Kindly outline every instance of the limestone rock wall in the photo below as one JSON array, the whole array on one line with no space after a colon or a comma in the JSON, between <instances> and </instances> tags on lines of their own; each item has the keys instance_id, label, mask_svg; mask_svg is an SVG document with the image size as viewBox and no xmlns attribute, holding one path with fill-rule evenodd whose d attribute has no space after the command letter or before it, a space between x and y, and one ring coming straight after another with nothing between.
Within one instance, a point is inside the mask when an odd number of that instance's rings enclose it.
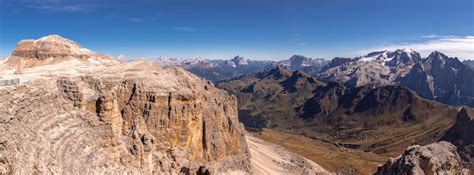
<instances>
[{"instance_id":1,"label":"limestone rock wall","mask_svg":"<svg viewBox=\"0 0 474 175\"><path fill-rule=\"evenodd\" d=\"M52 173L63 174L83 172L98 173L119 173L127 172L135 174L193 174L220 173L232 171L245 173L250 171L249 154L245 140L243 127L237 120L236 99L225 92L216 88L209 82L198 78L179 68L162 69L158 67L130 63L91 74L69 77L59 77L45 81L35 81L19 86L9 87L0 91L0 98L5 99L0 104L0 173L29 174L37 173L44 174Z\"/></svg>"}]
</instances>

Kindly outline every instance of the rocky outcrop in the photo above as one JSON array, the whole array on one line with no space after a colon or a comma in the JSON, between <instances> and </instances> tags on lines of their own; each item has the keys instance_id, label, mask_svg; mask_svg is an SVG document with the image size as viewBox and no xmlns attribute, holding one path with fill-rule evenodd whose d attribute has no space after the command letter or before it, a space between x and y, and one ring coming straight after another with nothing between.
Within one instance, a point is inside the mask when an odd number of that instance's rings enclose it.
<instances>
[{"instance_id":1,"label":"rocky outcrop","mask_svg":"<svg viewBox=\"0 0 474 175\"><path fill-rule=\"evenodd\" d=\"M416 91L425 98L432 99L451 105L466 105L472 107L474 106L474 69L462 63L456 58L449 57L439 52L432 52L426 59L413 66L413 67L407 75L397 78L397 82L402 85L412 89Z\"/></svg>"},{"instance_id":2,"label":"rocky outcrop","mask_svg":"<svg viewBox=\"0 0 474 175\"><path fill-rule=\"evenodd\" d=\"M40 57L22 55L19 62L10 62L12 67L0 67L0 76L15 79L21 79L20 84L0 87L0 166L0 174L190 174L252 174L251 166L267 164L268 157L273 158L274 154L279 154L278 158L269 160L278 163L277 169L289 173L310 173L327 172L318 165L302 157L283 150L268 150L264 147L254 147L253 152L249 151L243 126L237 119L237 99L225 91L217 88L209 81L198 77L181 68L163 68L151 61L139 61L111 64L99 64L109 59L75 58L74 53L89 54L87 49L76 50L78 46L72 41L54 36L47 36L32 43L43 43L53 51L60 50L61 53L72 53L63 58L62 55L48 55L46 60L57 60L61 63L20 68L24 61L45 61ZM290 80L282 82L289 92L317 82L302 72L290 73L281 69L265 76L281 76ZM196 59L189 64L208 65L209 62ZM40 48L32 48L36 53L42 53ZM260 155L263 159L249 159Z\"/></svg>"},{"instance_id":3,"label":"rocky outcrop","mask_svg":"<svg viewBox=\"0 0 474 175\"><path fill-rule=\"evenodd\" d=\"M0 90L0 96L3 100L0 104L0 174L7 173L20 174L51 173L55 174L92 173L114 174L127 172L133 174L212 174L238 171L244 173L250 171L249 154L244 136L243 128L237 119L236 99L224 91L215 88L209 81L201 79L180 68L170 68L164 69L150 62L140 61L87 71L77 75L50 77L37 77L18 86L6 87Z\"/></svg>"},{"instance_id":4,"label":"rocky outcrop","mask_svg":"<svg viewBox=\"0 0 474 175\"><path fill-rule=\"evenodd\" d=\"M464 163L464 166L474 171L474 114L474 110L469 108L463 107L458 114L456 123L448 130L441 140L449 141L455 145Z\"/></svg>"},{"instance_id":5,"label":"rocky outcrop","mask_svg":"<svg viewBox=\"0 0 474 175\"><path fill-rule=\"evenodd\" d=\"M46 65L55 64L68 60L74 59L85 62L89 61L89 59L94 59L98 61L108 62L108 64L113 64L115 61L113 57L108 55L97 53L83 47L77 43L71 40L62 37L58 35L49 35L36 40L23 40L19 42L9 58L4 64L10 67L20 68L20 69L33 67Z\"/></svg>"},{"instance_id":6,"label":"rocky outcrop","mask_svg":"<svg viewBox=\"0 0 474 175\"><path fill-rule=\"evenodd\" d=\"M423 174L468 174L468 172L462 168L461 159L459 155L457 154L455 146L448 142L439 142L423 146L416 145L408 147L399 157L393 158L386 162L383 166L379 167L375 175L400 175Z\"/></svg>"}]
</instances>

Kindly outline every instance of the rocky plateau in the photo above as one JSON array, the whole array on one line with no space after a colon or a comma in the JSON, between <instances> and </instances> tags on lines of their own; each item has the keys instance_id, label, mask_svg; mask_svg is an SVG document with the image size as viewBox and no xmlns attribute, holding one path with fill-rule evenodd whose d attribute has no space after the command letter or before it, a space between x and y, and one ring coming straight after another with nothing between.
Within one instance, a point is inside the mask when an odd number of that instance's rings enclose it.
<instances>
[{"instance_id":1,"label":"rocky plateau","mask_svg":"<svg viewBox=\"0 0 474 175\"><path fill-rule=\"evenodd\" d=\"M0 174L178 174L251 174L258 170L254 165L262 160L273 162L273 158L281 159L278 170L289 173L330 174L315 163L282 149L265 149L261 146L255 146L249 150L249 142L243 126L238 120L237 100L225 91L214 87L213 82L198 77L181 68L163 68L152 61L136 61L121 63L113 58L86 49L74 42L56 35L50 35L37 40L21 41L8 60L0 66L0 78L5 79L20 79L21 84L0 87L0 118ZM254 150L264 155L275 155L278 150L278 156L267 156L253 155ZM258 139L251 139L251 144L264 144ZM260 166L260 170L267 170L270 168ZM271 170L266 173L273 174Z\"/></svg>"}]
</instances>

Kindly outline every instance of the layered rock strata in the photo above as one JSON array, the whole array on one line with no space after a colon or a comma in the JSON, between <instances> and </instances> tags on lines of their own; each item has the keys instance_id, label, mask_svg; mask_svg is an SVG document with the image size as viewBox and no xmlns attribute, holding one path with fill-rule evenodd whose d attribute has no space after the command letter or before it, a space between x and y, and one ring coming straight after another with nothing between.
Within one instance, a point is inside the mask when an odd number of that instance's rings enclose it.
<instances>
[{"instance_id":1,"label":"layered rock strata","mask_svg":"<svg viewBox=\"0 0 474 175\"><path fill-rule=\"evenodd\" d=\"M236 99L225 92L217 89L208 81L199 78L180 68L163 69L151 62L133 62L88 72L75 76L62 76L33 80L20 85L0 89L0 95L2 99L0 111L0 173L27 174L42 173L65 174L81 172L114 174L127 172L134 174L198 174L234 172L246 173L250 171L249 154L245 140L243 128L237 119Z\"/></svg>"}]
</instances>

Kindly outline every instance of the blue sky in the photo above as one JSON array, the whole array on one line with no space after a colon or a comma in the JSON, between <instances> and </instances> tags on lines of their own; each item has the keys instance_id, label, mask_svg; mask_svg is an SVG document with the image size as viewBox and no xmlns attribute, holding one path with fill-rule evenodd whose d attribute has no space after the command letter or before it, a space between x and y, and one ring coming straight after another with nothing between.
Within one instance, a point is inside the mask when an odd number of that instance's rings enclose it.
<instances>
[{"instance_id":1,"label":"blue sky","mask_svg":"<svg viewBox=\"0 0 474 175\"><path fill-rule=\"evenodd\" d=\"M254 59L283 59L295 54L302 54L307 56L331 58L337 56L354 57L373 50L409 47L421 52L423 56L436 49L445 52L450 56L474 59L474 1L470 0L132 0L0 0L0 56L8 56L20 39L35 39L48 34L58 34L76 41L89 49L117 56L123 54L130 58L146 57L153 58L161 56L185 58L200 56L206 58L229 58L237 54Z\"/></svg>"}]
</instances>

